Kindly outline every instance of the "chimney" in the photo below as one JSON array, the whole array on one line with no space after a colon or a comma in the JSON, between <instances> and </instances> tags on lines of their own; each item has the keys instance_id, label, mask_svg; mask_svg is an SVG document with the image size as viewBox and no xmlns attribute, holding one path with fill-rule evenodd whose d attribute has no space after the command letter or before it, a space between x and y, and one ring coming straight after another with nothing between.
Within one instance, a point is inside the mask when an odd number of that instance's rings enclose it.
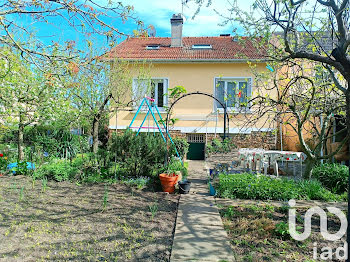
<instances>
[{"instance_id":1,"label":"chimney","mask_svg":"<svg viewBox=\"0 0 350 262\"><path fill-rule=\"evenodd\" d=\"M171 47L182 47L182 34L183 22L183 18L181 14L175 15L174 13L171 19L170 18L171 26Z\"/></svg>"}]
</instances>

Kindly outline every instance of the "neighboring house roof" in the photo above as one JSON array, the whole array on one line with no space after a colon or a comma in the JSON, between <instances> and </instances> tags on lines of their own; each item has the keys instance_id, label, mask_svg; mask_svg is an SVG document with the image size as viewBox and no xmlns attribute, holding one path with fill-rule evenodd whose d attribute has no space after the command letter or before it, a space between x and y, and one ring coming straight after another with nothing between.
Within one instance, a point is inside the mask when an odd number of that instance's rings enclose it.
<instances>
[{"instance_id":1,"label":"neighboring house roof","mask_svg":"<svg viewBox=\"0 0 350 262\"><path fill-rule=\"evenodd\" d=\"M299 50L303 51L316 52L313 50L313 46L317 47L318 51L321 52L321 51L329 53L334 49L338 42L337 38L330 32L312 32L312 34L307 32L301 32L301 31L297 34L299 34L300 42L301 42L299 46L298 45ZM283 32L282 32L277 32L273 34L281 38L282 41L284 34Z\"/></svg>"},{"instance_id":2,"label":"neighboring house roof","mask_svg":"<svg viewBox=\"0 0 350 262\"><path fill-rule=\"evenodd\" d=\"M112 49L105 57L133 60L170 61L188 61L192 62L201 61L223 61L257 60L261 60L265 58L265 52L254 47L253 42L244 37L237 41L237 40L229 36L222 36L218 37L182 37L183 47L170 47L171 41L171 37L148 37L130 38L124 41ZM193 49L192 45L211 45L211 49ZM159 46L159 49L148 50L146 46Z\"/></svg>"}]
</instances>

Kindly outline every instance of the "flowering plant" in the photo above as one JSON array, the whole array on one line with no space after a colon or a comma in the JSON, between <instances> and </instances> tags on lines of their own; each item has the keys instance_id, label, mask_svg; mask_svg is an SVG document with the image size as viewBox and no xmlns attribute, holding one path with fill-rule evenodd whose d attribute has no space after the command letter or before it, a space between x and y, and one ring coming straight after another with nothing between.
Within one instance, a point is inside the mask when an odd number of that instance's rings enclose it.
<instances>
[{"instance_id":1,"label":"flowering plant","mask_svg":"<svg viewBox=\"0 0 350 262\"><path fill-rule=\"evenodd\" d=\"M0 153L0 175L3 172L5 172L7 167L8 162L7 159L9 159L5 156L4 155L3 153Z\"/></svg>"}]
</instances>

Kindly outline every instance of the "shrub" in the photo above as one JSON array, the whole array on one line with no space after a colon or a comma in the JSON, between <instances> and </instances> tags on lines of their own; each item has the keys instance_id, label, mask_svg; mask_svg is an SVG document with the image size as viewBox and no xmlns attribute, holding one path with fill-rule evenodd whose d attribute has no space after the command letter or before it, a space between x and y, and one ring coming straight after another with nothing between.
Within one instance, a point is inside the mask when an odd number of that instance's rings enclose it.
<instances>
[{"instance_id":1,"label":"shrub","mask_svg":"<svg viewBox=\"0 0 350 262\"><path fill-rule=\"evenodd\" d=\"M289 227L288 223L284 222L280 222L275 225L275 230L274 230L276 235L279 236L283 239L289 239L291 237L290 234Z\"/></svg>"},{"instance_id":2,"label":"shrub","mask_svg":"<svg viewBox=\"0 0 350 262\"><path fill-rule=\"evenodd\" d=\"M168 173L169 174L175 173L176 171L180 171L184 179L185 178L188 176L188 172L186 167L178 160L174 158L172 158L169 162L167 166L166 168L165 166L164 172Z\"/></svg>"},{"instance_id":3,"label":"shrub","mask_svg":"<svg viewBox=\"0 0 350 262\"><path fill-rule=\"evenodd\" d=\"M347 166L339 164L324 164L317 166L313 169L312 173L313 177L314 178L318 180L328 189L335 193L339 194L347 191L348 187L348 181L349 171Z\"/></svg>"},{"instance_id":4,"label":"shrub","mask_svg":"<svg viewBox=\"0 0 350 262\"><path fill-rule=\"evenodd\" d=\"M2 153L1 152L0 150L0 175L2 172L6 172L7 171L8 159L7 155Z\"/></svg>"},{"instance_id":5,"label":"shrub","mask_svg":"<svg viewBox=\"0 0 350 262\"><path fill-rule=\"evenodd\" d=\"M35 176L35 177L40 179L46 177L47 179L54 180L59 182L67 180L73 180L75 176L77 173L78 169L71 165L70 161L62 159L55 159L51 162L47 163L43 165L36 171Z\"/></svg>"},{"instance_id":6,"label":"shrub","mask_svg":"<svg viewBox=\"0 0 350 262\"><path fill-rule=\"evenodd\" d=\"M343 196L336 195L323 187L319 181L313 180L296 181L288 179L276 179L264 176L258 176L254 174L243 173L241 174L220 174L218 182L216 184L217 196L225 198L238 198L247 199L270 200L282 200L286 201L292 199L307 199L329 201L338 201L343 200Z\"/></svg>"},{"instance_id":7,"label":"shrub","mask_svg":"<svg viewBox=\"0 0 350 262\"><path fill-rule=\"evenodd\" d=\"M182 138L174 138L173 141L180 156L182 160L184 159L189 149L189 144L186 139ZM176 156L176 153L174 145L172 144L169 151L170 153L168 154L175 156Z\"/></svg>"},{"instance_id":8,"label":"shrub","mask_svg":"<svg viewBox=\"0 0 350 262\"><path fill-rule=\"evenodd\" d=\"M155 176L164 165L166 152L166 147L165 143L159 134L154 135L142 133L137 136L131 130L127 130L122 134L113 134L108 146L108 151L113 152L113 155L110 155L111 161L115 160L119 165L119 169L124 173L120 176L130 178L143 176L148 177Z\"/></svg>"},{"instance_id":9,"label":"shrub","mask_svg":"<svg viewBox=\"0 0 350 262\"><path fill-rule=\"evenodd\" d=\"M223 140L214 138L211 142L207 144L206 149L206 154L209 155L217 153L227 153L231 151L232 149L236 148L236 146L230 138L226 138Z\"/></svg>"},{"instance_id":10,"label":"shrub","mask_svg":"<svg viewBox=\"0 0 350 262\"><path fill-rule=\"evenodd\" d=\"M88 140L86 136L73 134L69 129L59 128L48 126L36 126L34 127L29 127L25 129L25 143L30 146L37 147L48 153L51 156L63 158L69 158L71 159L76 156L76 154L89 151L89 147Z\"/></svg>"},{"instance_id":11,"label":"shrub","mask_svg":"<svg viewBox=\"0 0 350 262\"><path fill-rule=\"evenodd\" d=\"M137 187L138 189L142 189L147 186L148 182L149 184L150 179L146 177L141 177L137 178L132 178L124 181L124 183L128 185L133 187Z\"/></svg>"}]
</instances>

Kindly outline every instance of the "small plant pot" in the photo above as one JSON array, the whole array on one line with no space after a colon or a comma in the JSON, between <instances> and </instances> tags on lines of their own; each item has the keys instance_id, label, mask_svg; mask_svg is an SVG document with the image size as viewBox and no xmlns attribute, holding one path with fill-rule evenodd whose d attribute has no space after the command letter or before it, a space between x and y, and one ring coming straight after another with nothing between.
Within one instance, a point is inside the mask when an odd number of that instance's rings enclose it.
<instances>
[{"instance_id":1,"label":"small plant pot","mask_svg":"<svg viewBox=\"0 0 350 262\"><path fill-rule=\"evenodd\" d=\"M180 181L178 182L179 188L179 193L182 194L188 194L190 190L191 182L186 180L184 181Z\"/></svg>"},{"instance_id":2,"label":"small plant pot","mask_svg":"<svg viewBox=\"0 0 350 262\"><path fill-rule=\"evenodd\" d=\"M159 176L161 183L163 191L164 192L173 193L175 190L175 186L178 180L179 176L175 174L167 174L163 173L159 175Z\"/></svg>"}]
</instances>

